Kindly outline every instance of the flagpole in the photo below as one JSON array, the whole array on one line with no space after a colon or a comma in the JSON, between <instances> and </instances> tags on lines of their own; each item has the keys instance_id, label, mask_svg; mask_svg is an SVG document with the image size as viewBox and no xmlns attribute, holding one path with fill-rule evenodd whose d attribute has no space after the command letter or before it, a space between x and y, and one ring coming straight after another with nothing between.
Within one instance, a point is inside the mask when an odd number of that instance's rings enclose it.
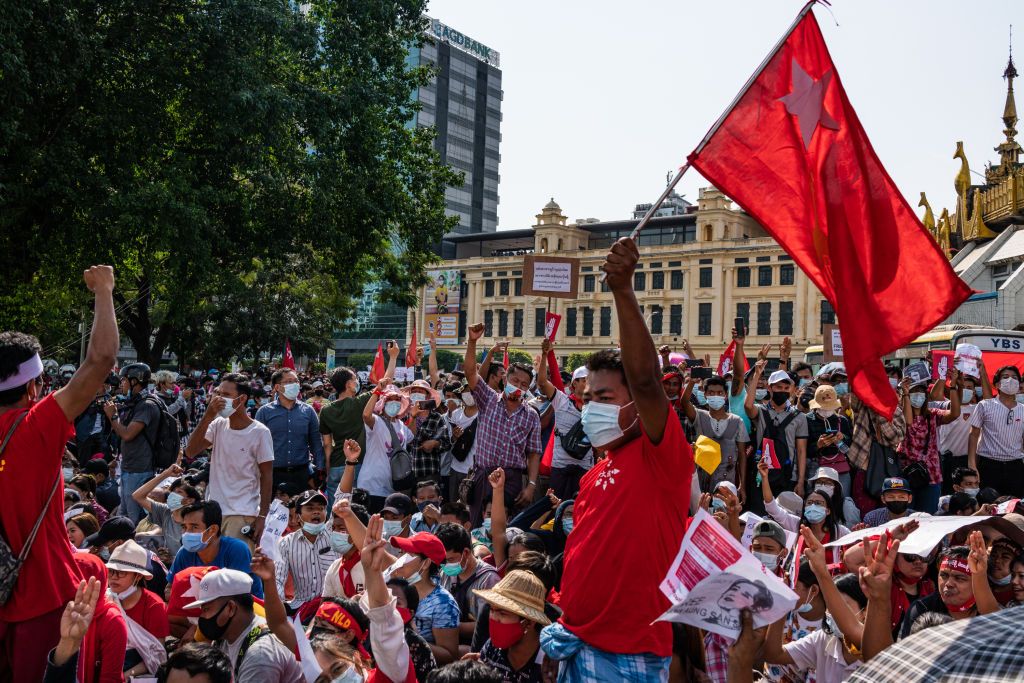
<instances>
[{"instance_id":1,"label":"flagpole","mask_svg":"<svg viewBox=\"0 0 1024 683\"><path fill-rule=\"evenodd\" d=\"M688 159L700 153L738 103L746 94L750 87L759 77L768 64L774 57L795 29L811 9L820 0L808 0L791 25L753 73L729 105L708 131L694 150L688 157ZM660 197L647 212L631 233L631 238L635 239L667 198L685 173L690 167L689 159L678 171L676 175Z\"/></svg>"}]
</instances>

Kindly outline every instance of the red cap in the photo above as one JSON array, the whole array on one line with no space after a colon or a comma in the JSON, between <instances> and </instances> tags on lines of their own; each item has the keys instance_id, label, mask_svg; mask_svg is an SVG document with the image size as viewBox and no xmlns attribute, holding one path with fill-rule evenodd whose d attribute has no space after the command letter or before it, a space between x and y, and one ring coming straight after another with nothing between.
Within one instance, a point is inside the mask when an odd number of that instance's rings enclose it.
<instances>
[{"instance_id":1,"label":"red cap","mask_svg":"<svg viewBox=\"0 0 1024 683\"><path fill-rule=\"evenodd\" d=\"M445 562L446 552L444 545L435 535L425 532L420 532L408 537L392 536L389 541L393 546L405 552L423 555L439 566Z\"/></svg>"}]
</instances>

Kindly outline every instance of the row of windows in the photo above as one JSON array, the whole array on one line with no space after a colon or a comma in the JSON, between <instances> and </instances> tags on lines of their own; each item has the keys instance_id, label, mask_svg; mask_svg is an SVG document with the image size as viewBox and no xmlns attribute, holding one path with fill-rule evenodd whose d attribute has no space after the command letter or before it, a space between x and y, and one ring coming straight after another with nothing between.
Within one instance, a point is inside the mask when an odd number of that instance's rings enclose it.
<instances>
[{"instance_id":1,"label":"row of windows","mask_svg":"<svg viewBox=\"0 0 1024 683\"><path fill-rule=\"evenodd\" d=\"M650 286L652 290L660 290L665 289L665 279L666 271L652 271L650 279ZM670 289L677 290L683 289L683 272L679 270L668 271ZM648 281L646 272L634 272L634 291L646 291ZM588 274L583 276L583 292L594 292L597 284L597 275ZM601 292L611 291L603 281L601 285Z\"/></svg>"},{"instance_id":2,"label":"row of windows","mask_svg":"<svg viewBox=\"0 0 1024 683\"><path fill-rule=\"evenodd\" d=\"M510 282L514 282L514 290L515 296L522 296L522 278L516 278L513 280L505 279L497 280L498 284L498 291L500 296L507 296L510 292ZM495 284L496 280L490 279L484 281L485 296L490 297L495 296Z\"/></svg>"},{"instance_id":3,"label":"row of windows","mask_svg":"<svg viewBox=\"0 0 1024 683\"><path fill-rule=\"evenodd\" d=\"M779 284L784 286L787 285L793 285L795 281L795 266L791 264L784 264L779 267ZM758 286L772 286L773 282L773 267L769 266L757 266L757 280ZM736 269L737 275L736 287L750 287L751 283L752 267L740 267Z\"/></svg>"}]
</instances>

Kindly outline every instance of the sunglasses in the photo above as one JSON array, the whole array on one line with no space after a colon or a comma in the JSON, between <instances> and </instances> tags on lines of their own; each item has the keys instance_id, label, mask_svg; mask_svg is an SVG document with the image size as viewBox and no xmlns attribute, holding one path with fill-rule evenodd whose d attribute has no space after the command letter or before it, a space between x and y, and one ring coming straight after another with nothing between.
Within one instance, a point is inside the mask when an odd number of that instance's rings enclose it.
<instances>
[{"instance_id":1,"label":"sunglasses","mask_svg":"<svg viewBox=\"0 0 1024 683\"><path fill-rule=\"evenodd\" d=\"M912 564L919 562L925 564L929 564L933 559L929 556L925 556L905 554L900 553L900 556L907 562Z\"/></svg>"}]
</instances>

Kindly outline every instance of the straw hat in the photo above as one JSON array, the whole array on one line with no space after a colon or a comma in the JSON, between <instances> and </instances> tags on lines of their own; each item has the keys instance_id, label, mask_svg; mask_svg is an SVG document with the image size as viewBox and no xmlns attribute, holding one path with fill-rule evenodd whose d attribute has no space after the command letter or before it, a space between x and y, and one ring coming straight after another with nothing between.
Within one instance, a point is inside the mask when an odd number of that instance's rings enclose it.
<instances>
[{"instance_id":1,"label":"straw hat","mask_svg":"<svg viewBox=\"0 0 1024 683\"><path fill-rule=\"evenodd\" d=\"M423 394L429 399L434 400L436 406L442 404L442 398L440 393L431 387L427 381L423 380L415 380L410 384L400 389L400 392L407 397L411 397L412 394Z\"/></svg>"},{"instance_id":2,"label":"straw hat","mask_svg":"<svg viewBox=\"0 0 1024 683\"><path fill-rule=\"evenodd\" d=\"M837 411L841 408L841 404L838 398L836 390L831 385L822 385L817 388L815 392L814 399L810 401L809 406L812 409L820 409Z\"/></svg>"},{"instance_id":3,"label":"straw hat","mask_svg":"<svg viewBox=\"0 0 1024 683\"><path fill-rule=\"evenodd\" d=\"M546 593L543 585L537 577L525 570L512 570L493 588L484 590L474 589L473 593L482 598L493 606L511 612L536 623L547 625L551 623L544 611Z\"/></svg>"}]
</instances>

